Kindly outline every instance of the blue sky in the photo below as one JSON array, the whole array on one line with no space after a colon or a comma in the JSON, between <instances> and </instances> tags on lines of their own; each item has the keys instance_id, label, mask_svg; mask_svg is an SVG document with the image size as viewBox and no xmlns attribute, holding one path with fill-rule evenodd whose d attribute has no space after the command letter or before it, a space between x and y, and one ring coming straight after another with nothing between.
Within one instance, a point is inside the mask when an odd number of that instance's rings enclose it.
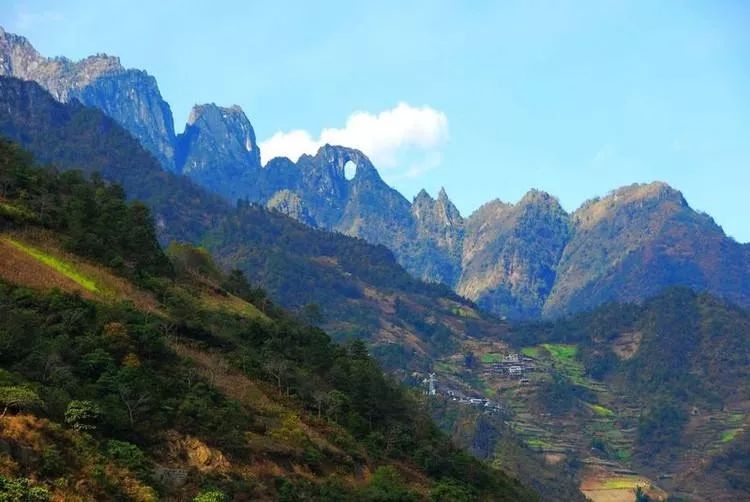
<instances>
[{"instance_id":1,"label":"blue sky","mask_svg":"<svg viewBox=\"0 0 750 502\"><path fill-rule=\"evenodd\" d=\"M185 2L1 0L0 25L25 36L44 54L79 58L99 51L119 55L126 66L142 68L157 77L162 93L172 106L179 132L193 103L241 104L269 151L311 148L328 137L347 140L369 151L385 179L410 199L422 186L435 195L443 185L464 215L492 198L515 202L532 186L557 195L566 209L572 210L585 200L627 183L663 180L681 190L694 208L708 212L738 241L750 242L750 3L742 0L498 2L329 2L239 1Z\"/></svg>"}]
</instances>

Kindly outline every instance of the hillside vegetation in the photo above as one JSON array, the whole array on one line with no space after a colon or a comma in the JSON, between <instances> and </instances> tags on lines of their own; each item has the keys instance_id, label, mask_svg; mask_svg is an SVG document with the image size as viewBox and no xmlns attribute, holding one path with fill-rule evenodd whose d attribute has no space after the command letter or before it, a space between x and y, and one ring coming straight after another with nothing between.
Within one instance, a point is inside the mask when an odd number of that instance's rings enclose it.
<instances>
[{"instance_id":1,"label":"hillside vegetation","mask_svg":"<svg viewBox=\"0 0 750 502\"><path fill-rule=\"evenodd\" d=\"M88 176L98 172L102 179L120 184L129 198L143 201L154 215L157 237L164 246L175 240L205 247L222 267L240 269L251 282L262 286L274 301L300 314L325 329L339 341L362 337L372 344L374 353L387 368L399 371L402 378L412 370L426 371L435 355L455 350L469 337L500 337L507 327L478 311L472 303L458 296L445 286L423 283L408 274L385 247L372 245L362 240L310 228L279 213L244 202L233 208L219 197L196 186L187 178L163 171L157 162L118 124L98 110L81 106L76 102L65 104L56 101L36 83L2 77L0 81L0 133L31 151L39 163L53 163L62 170L79 169Z\"/></svg>"},{"instance_id":2,"label":"hillside vegetation","mask_svg":"<svg viewBox=\"0 0 750 502\"><path fill-rule=\"evenodd\" d=\"M558 445L562 429L571 449L592 447L593 456L603 461L616 462L658 481L658 485L679 496L699 496L714 500L737 500L749 497L748 485L744 481L750 474L741 452L747 449L750 426L750 400L746 391L750 385L750 313L706 294L698 294L686 288L668 289L643 304L610 304L589 313L553 323L522 326L514 331L513 341L536 358L537 371L530 374L531 385L526 388L526 402L538 402L538 408L529 410L537 417L549 412L559 422L552 442ZM580 432L595 436L592 441Z\"/></svg>"},{"instance_id":3,"label":"hillside vegetation","mask_svg":"<svg viewBox=\"0 0 750 502\"><path fill-rule=\"evenodd\" d=\"M13 263L35 263L35 270L61 279L42 284L3 269L0 295L0 488L21 500L152 499L171 497L203 500L310 499L349 500L534 500L534 494L512 479L452 446L408 392L385 376L360 341L338 346L321 330L304 324L271 302L238 271L225 274L205 251L184 244L171 246L167 256L158 245L148 209L137 203L126 203L122 190L95 178L88 182L80 174L30 166L28 155L9 142L0 141L0 166L5 210L0 218L3 245L20 253ZM155 302L153 310L140 307L132 296ZM130 289L118 288L120 281L130 283Z\"/></svg>"},{"instance_id":4,"label":"hillside vegetation","mask_svg":"<svg viewBox=\"0 0 750 502\"><path fill-rule=\"evenodd\" d=\"M642 304L609 304L587 313L554 322L515 324L503 340L479 340L463 346L463 351L442 358L435 363L439 399L434 400L433 414L465 446L519 476L531 487L557 469L553 482L537 487L543 497L568 474L574 478L585 495L596 501L631 500L637 486L653 500L671 496L692 500L746 500L749 496L750 467L746 462L750 433L750 312L706 294L699 294L685 288L668 289ZM507 440L518 436L549 468L543 469L523 455L509 456L507 451L523 451ZM490 400L492 408L470 402L466 397Z\"/></svg>"}]
</instances>

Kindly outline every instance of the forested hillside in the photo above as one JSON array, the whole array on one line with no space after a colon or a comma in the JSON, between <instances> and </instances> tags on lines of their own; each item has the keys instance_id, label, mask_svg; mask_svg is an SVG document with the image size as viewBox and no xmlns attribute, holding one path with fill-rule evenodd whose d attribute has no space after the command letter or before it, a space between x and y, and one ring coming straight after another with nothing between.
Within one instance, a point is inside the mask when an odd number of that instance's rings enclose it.
<instances>
[{"instance_id":1,"label":"forested hillside","mask_svg":"<svg viewBox=\"0 0 750 502\"><path fill-rule=\"evenodd\" d=\"M438 399L433 400L433 415L460 443L524 479L533 471L529 485L549 475L525 456L513 457L516 446L507 439L516 436L552 469L560 469L553 482L539 488L542 494L567 474L572 474L585 495L596 500L626 500L639 486L647 496L658 500L670 496L692 500L743 500L750 496L750 470L745 457L750 439L750 313L713 296L674 287L641 304L608 304L593 311L553 322L514 324L503 339L483 339L464 346L462 351L435 360Z\"/></svg>"},{"instance_id":2,"label":"forested hillside","mask_svg":"<svg viewBox=\"0 0 750 502\"><path fill-rule=\"evenodd\" d=\"M743 459L748 446L750 427L750 313L707 294L698 294L686 288L673 288L641 304L611 304L567 320L519 327L511 335L514 345L533 357L535 369L526 377L531 381L524 393L524 406L539 420L548 412L557 435L547 446L560 442L560 432L575 444L575 437L582 439L577 446L591 448L591 456L602 461L617 462L649 477L673 495L718 500L740 500L750 496L750 468Z\"/></svg>"},{"instance_id":3,"label":"forested hillside","mask_svg":"<svg viewBox=\"0 0 750 502\"><path fill-rule=\"evenodd\" d=\"M0 144L0 172L3 184L0 217L0 396L0 484L4 492L21 499L74 498L153 500L164 497L249 500L262 499L410 500L535 499L533 494L499 471L490 468L450 445L410 394L385 376L360 341L342 346L334 344L322 330L304 324L271 303L237 271L226 274L214 264L208 252L185 245L171 245L166 255L158 246L148 210L137 203L126 203L122 190L97 180L86 181L78 173L31 167L28 154L4 140Z\"/></svg>"}]
</instances>

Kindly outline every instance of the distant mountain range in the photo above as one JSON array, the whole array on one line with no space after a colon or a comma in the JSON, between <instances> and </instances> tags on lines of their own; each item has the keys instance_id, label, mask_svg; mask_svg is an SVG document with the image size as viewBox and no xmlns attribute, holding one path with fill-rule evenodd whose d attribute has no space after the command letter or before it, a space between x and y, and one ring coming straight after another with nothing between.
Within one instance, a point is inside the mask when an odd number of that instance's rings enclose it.
<instances>
[{"instance_id":1,"label":"distant mountain range","mask_svg":"<svg viewBox=\"0 0 750 502\"><path fill-rule=\"evenodd\" d=\"M339 232L388 247L410 274L427 281L444 283L490 312L512 318L550 317L590 309L606 302L641 300L671 285L682 285L717 294L741 305L750 306L750 246L732 241L710 217L692 210L679 192L662 183L624 187L588 202L569 215L550 194L531 190L516 205L492 200L464 219L443 189L435 199L423 190L411 202L385 183L367 157L357 150L326 144L315 156L303 155L296 163L284 158L272 159L263 166L253 127L239 106L224 108L213 104L195 105L183 133L175 134L171 110L160 94L155 79L141 70L124 69L117 58L99 54L75 63L65 58L44 59L25 38L0 31L0 74L36 81L60 101L78 100L103 111L127 129L168 171L182 174L233 203L240 199L264 205L310 226ZM357 172L351 180L343 173L346 163L355 163Z\"/></svg>"},{"instance_id":2,"label":"distant mountain range","mask_svg":"<svg viewBox=\"0 0 750 502\"><path fill-rule=\"evenodd\" d=\"M204 306L237 300L215 284L230 281L223 270L240 269L253 286L262 285L273 300L290 309L289 322L322 326L338 340L365 339L371 354L403 381L417 387L426 373L436 372L442 397L431 401L432 413L455 440L537 490L544 500L576 500L577 488L646 476L674 494L736 501L747 496L749 403L743 393L748 381L750 316L740 308L710 296L668 286L683 285L750 307L750 246L732 241L709 216L692 210L680 193L664 183L627 186L567 213L553 196L533 189L515 204L492 200L464 219L443 189L434 197L422 190L411 202L386 184L363 152L330 144L296 162L280 157L263 164L252 126L239 106L196 105L182 134L175 134L171 112L152 77L141 71L124 69L116 58L100 55L79 62L42 58L24 38L0 31L0 136L23 146L39 164L52 164L64 171L79 169L101 188L100 178L120 184L128 198L143 201L150 209L161 245L176 241L201 246L172 245L171 261L188 264L193 280L209 250L220 265L203 272ZM9 221L44 220L71 243L101 250L100 265L115 270L144 270L148 248L138 244L142 219L129 226L89 205L72 206L49 190L8 190L15 185L43 188L49 185L12 167L26 154L3 142L19 156L0 165L0 216ZM245 321L228 311L210 318L178 296L159 297L183 322L176 331L207 347L236 350L248 340L212 336ZM444 393L449 390L490 398L505 407L496 417L477 407L454 407ZM530 369L523 380L509 379L495 367L510 352L518 352ZM290 350L303 362L316 353L317 341L300 352L286 342L255 358ZM460 296L475 300L483 309L513 318L566 317L542 322L503 322ZM264 295L245 284L244 291L259 309L273 308ZM107 246L113 234L128 253L114 260ZM88 183L72 172L53 176L72 185ZM12 278L19 270L10 261L5 273ZM66 220L52 217L63 210L76 216ZM349 163L356 165L356 175L347 174ZM14 296L19 308L29 300Z\"/></svg>"},{"instance_id":3,"label":"distant mountain range","mask_svg":"<svg viewBox=\"0 0 750 502\"><path fill-rule=\"evenodd\" d=\"M130 134L97 109L84 107L76 102L61 104L37 84L12 78L0 77L0 135L25 146L39 163L53 163L63 170L78 169L89 175L97 172L104 179L121 185L129 198L143 201L152 210L161 243L188 242L210 250L225 269L240 268L252 282L266 288L273 299L291 310L303 313L307 306L316 310L315 323L323 326L337 338L356 337L367 339L389 368L408 375L408 370L428 368L430 359L436 354L451 350L468 336L500 337L507 328L443 285L427 284L412 277L398 264L389 250L362 240L309 227L279 213L254 205L240 204L237 208L184 176L164 171Z\"/></svg>"}]
</instances>

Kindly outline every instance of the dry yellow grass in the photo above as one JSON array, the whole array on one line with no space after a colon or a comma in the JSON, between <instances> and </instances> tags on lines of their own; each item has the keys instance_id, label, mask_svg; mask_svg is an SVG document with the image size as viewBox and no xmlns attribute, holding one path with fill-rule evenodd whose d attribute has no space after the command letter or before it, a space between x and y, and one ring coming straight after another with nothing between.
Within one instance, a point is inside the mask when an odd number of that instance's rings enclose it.
<instances>
[{"instance_id":1,"label":"dry yellow grass","mask_svg":"<svg viewBox=\"0 0 750 502\"><path fill-rule=\"evenodd\" d=\"M129 300L139 309L163 315L156 300L153 295L137 288L125 279L110 272L101 266L84 260L59 248L53 236L43 231L0 235L0 276L9 282L40 290L49 290L56 288L69 293L76 293L89 299L107 302Z\"/></svg>"},{"instance_id":2,"label":"dry yellow grass","mask_svg":"<svg viewBox=\"0 0 750 502\"><path fill-rule=\"evenodd\" d=\"M181 343L171 342L171 347L181 357L192 360L195 364L199 374L208 380L226 395L259 411L276 414L280 413L285 409L273 401L266 395L256 383L239 372L231 369L226 361L221 356L197 349Z\"/></svg>"},{"instance_id":3,"label":"dry yellow grass","mask_svg":"<svg viewBox=\"0 0 750 502\"><path fill-rule=\"evenodd\" d=\"M29 458L41 458L46 448L53 444L60 448L66 448L71 452L79 448L88 449L86 454L77 456L78 462L66 465L66 471L60 482L48 487L53 501L102 500L103 494L96 491L94 487L99 484L91 479L96 469L103 467L102 475L111 482L117 480L118 485L122 487L129 500L145 502L151 502L157 500L155 491L142 483L130 472L107 461L92 447L86 445L87 439L74 431L62 428L46 419L26 414L0 417L0 441L10 446L12 450L24 450ZM36 482L36 477L27 471L23 472L15 462L0 462L0 474L12 476L25 476ZM0 458L6 457L0 453Z\"/></svg>"}]
</instances>

